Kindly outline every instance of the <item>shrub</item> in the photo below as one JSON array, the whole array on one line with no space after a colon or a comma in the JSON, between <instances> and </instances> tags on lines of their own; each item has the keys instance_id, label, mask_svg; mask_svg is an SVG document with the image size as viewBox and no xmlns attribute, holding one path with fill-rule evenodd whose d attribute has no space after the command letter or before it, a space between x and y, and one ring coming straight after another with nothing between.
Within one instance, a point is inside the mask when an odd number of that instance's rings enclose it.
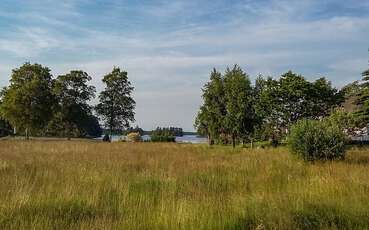
<instances>
[{"instance_id":1,"label":"shrub","mask_svg":"<svg viewBox=\"0 0 369 230\"><path fill-rule=\"evenodd\" d=\"M127 136L128 141L133 142L138 142L142 141L142 140L141 136L139 132L131 132L133 133L129 133Z\"/></svg>"},{"instance_id":2,"label":"shrub","mask_svg":"<svg viewBox=\"0 0 369 230\"><path fill-rule=\"evenodd\" d=\"M107 134L105 134L103 138L103 142L110 142L111 140L110 141L110 136Z\"/></svg>"},{"instance_id":3,"label":"shrub","mask_svg":"<svg viewBox=\"0 0 369 230\"><path fill-rule=\"evenodd\" d=\"M346 133L350 135L354 135L357 128L357 127L361 127L360 122L360 120L356 117L355 117L353 113L347 112L342 108L338 108L334 110L333 110L331 114L325 119L328 121L332 123L332 124L336 124L342 130Z\"/></svg>"},{"instance_id":4,"label":"shrub","mask_svg":"<svg viewBox=\"0 0 369 230\"><path fill-rule=\"evenodd\" d=\"M276 148L277 146L278 148L279 142L279 141L277 137L273 136L270 141L271 145Z\"/></svg>"},{"instance_id":5,"label":"shrub","mask_svg":"<svg viewBox=\"0 0 369 230\"><path fill-rule=\"evenodd\" d=\"M152 135L151 137L151 141L154 142L175 142L176 137L175 136L159 135Z\"/></svg>"},{"instance_id":6,"label":"shrub","mask_svg":"<svg viewBox=\"0 0 369 230\"><path fill-rule=\"evenodd\" d=\"M291 151L304 159L309 161L320 160L326 160L343 159L345 152L345 135L340 127L331 122L327 120L320 121L312 120L301 120L292 126L288 141Z\"/></svg>"}]
</instances>

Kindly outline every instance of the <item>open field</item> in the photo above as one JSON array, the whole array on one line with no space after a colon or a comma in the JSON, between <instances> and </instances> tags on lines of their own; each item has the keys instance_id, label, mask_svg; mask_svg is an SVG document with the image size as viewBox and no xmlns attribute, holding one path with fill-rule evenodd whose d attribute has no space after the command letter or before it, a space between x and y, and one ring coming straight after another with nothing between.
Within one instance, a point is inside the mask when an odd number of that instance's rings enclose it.
<instances>
[{"instance_id":1,"label":"open field","mask_svg":"<svg viewBox=\"0 0 369 230\"><path fill-rule=\"evenodd\" d=\"M116 143L111 144L79 141L32 141L28 142L16 141L0 141L0 229L369 229L369 149L351 149L345 161L312 164L303 162L290 155L285 148L252 150L223 147L210 148L204 145L159 144L145 143L136 144Z\"/></svg>"}]
</instances>

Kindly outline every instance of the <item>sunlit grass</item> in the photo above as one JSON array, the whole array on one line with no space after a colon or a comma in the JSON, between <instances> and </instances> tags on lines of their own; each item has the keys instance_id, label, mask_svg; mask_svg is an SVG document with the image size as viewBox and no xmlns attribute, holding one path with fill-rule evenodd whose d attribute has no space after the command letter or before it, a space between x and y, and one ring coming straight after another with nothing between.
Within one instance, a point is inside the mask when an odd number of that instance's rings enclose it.
<instances>
[{"instance_id":1,"label":"sunlit grass","mask_svg":"<svg viewBox=\"0 0 369 230\"><path fill-rule=\"evenodd\" d=\"M205 145L158 144L146 143L115 143L109 144L78 141L33 141L29 142L13 141L0 141L0 229L258 229L369 229L369 149L351 149L343 162L306 163L289 154L286 148L248 149L233 149L226 147L216 147L210 148Z\"/></svg>"}]
</instances>

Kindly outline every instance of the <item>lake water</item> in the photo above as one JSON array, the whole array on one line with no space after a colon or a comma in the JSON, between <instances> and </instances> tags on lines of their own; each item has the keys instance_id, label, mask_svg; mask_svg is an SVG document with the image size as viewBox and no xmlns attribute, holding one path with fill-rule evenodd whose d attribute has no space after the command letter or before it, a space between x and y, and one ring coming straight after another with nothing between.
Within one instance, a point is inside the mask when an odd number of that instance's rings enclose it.
<instances>
[{"instance_id":1,"label":"lake water","mask_svg":"<svg viewBox=\"0 0 369 230\"><path fill-rule=\"evenodd\" d=\"M207 138L196 136L198 135L185 135L181 137L176 137L176 142L179 143L192 143L194 144L207 143ZM121 137L123 136L114 135L112 137L112 141L118 141L123 138ZM150 140L150 136L149 135L146 135L142 136L142 138L144 141L148 141ZM101 138L98 139L102 139L102 136Z\"/></svg>"}]
</instances>

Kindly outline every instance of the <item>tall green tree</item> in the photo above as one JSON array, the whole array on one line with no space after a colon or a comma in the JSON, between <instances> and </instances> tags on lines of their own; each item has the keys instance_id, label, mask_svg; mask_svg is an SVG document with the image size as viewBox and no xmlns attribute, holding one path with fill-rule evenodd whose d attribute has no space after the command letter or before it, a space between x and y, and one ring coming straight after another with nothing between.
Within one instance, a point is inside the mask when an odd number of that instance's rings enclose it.
<instances>
[{"instance_id":1,"label":"tall green tree","mask_svg":"<svg viewBox=\"0 0 369 230\"><path fill-rule=\"evenodd\" d=\"M324 78L320 78L314 82L309 82L302 76L290 71L281 76L279 80L268 78L264 80L260 79L257 81L259 95L257 97L256 109L258 117L261 117L263 121L263 127L267 128L270 138L279 138L285 134L288 130L290 125L303 118L312 119L320 119L330 114L331 110L340 105L343 100L343 94L339 92L336 88L332 87L331 83Z\"/></svg>"},{"instance_id":2,"label":"tall green tree","mask_svg":"<svg viewBox=\"0 0 369 230\"><path fill-rule=\"evenodd\" d=\"M112 135L113 130L127 128L129 127L130 122L134 122L135 108L135 102L132 97L132 93L134 89L128 79L127 72L121 70L115 67L112 72L104 76L102 81L106 86L104 90L100 93L99 98L99 102L96 108L97 113L99 114L104 122L105 126L109 128L110 132L110 135Z\"/></svg>"},{"instance_id":3,"label":"tall green tree","mask_svg":"<svg viewBox=\"0 0 369 230\"><path fill-rule=\"evenodd\" d=\"M281 107L282 102L281 100L279 82L273 78L269 77L265 79L259 77L255 83L256 95L255 100L255 112L259 120L259 128L264 130L259 130L266 138L270 138L273 136L269 134L276 134L280 129L282 125L283 120L281 119L282 115ZM268 134L264 133L268 130Z\"/></svg>"},{"instance_id":4,"label":"tall green tree","mask_svg":"<svg viewBox=\"0 0 369 230\"><path fill-rule=\"evenodd\" d=\"M54 113L54 118L58 124L63 126L64 134L69 139L75 132L80 133L84 132L82 125L91 119L92 109L88 102L95 97L95 87L87 84L91 81L91 77L85 72L80 70L74 70L67 74L58 76L54 83L53 92L57 99L58 103Z\"/></svg>"},{"instance_id":5,"label":"tall green tree","mask_svg":"<svg viewBox=\"0 0 369 230\"><path fill-rule=\"evenodd\" d=\"M209 139L208 140L209 145L212 145L212 140L210 135L209 124L208 111L206 106L202 105L195 119L194 127L197 131L198 134L205 136Z\"/></svg>"},{"instance_id":6,"label":"tall green tree","mask_svg":"<svg viewBox=\"0 0 369 230\"><path fill-rule=\"evenodd\" d=\"M210 143L212 139L220 143L224 138L226 143L231 139L233 147L238 140L251 140L255 137L271 138L272 140L277 141L288 133L290 125L303 118L314 119L320 119L330 114L332 109L340 105L343 100L343 94L333 87L329 81L324 78L320 78L314 82L309 82L302 76L290 71L284 74L277 80L270 77L264 79L261 75L256 79L255 86L252 86L248 76L239 66L235 65L232 69L228 68L223 76L215 70L211 73L210 80L203 88L203 103L194 123L199 133L205 134L209 137Z\"/></svg>"},{"instance_id":7,"label":"tall green tree","mask_svg":"<svg viewBox=\"0 0 369 230\"><path fill-rule=\"evenodd\" d=\"M359 109L355 112L354 111L354 115L359 122L361 127L367 126L369 122L369 69L362 73L363 79L362 78L362 83L360 85L360 92L357 99L356 103Z\"/></svg>"},{"instance_id":8,"label":"tall green tree","mask_svg":"<svg viewBox=\"0 0 369 230\"><path fill-rule=\"evenodd\" d=\"M355 81L353 82L348 84L341 88L340 92L346 99L351 97L355 97L359 95L361 92L361 86L360 81Z\"/></svg>"},{"instance_id":9,"label":"tall green tree","mask_svg":"<svg viewBox=\"0 0 369 230\"><path fill-rule=\"evenodd\" d=\"M287 128L289 124L291 124L301 119L301 118L308 117L310 112L310 107L309 94L311 90L311 86L309 82L302 76L289 71L281 76L279 83L279 97L280 104L278 109L280 110L283 127Z\"/></svg>"},{"instance_id":10,"label":"tall green tree","mask_svg":"<svg viewBox=\"0 0 369 230\"><path fill-rule=\"evenodd\" d=\"M233 147L235 147L236 141L238 139L242 139L244 140L250 137L253 132L255 124L256 119L255 112L253 105L254 101L253 89L251 83L247 74L236 64L232 69L227 68L224 77L225 99L226 110L225 123L225 128L227 132L231 137Z\"/></svg>"},{"instance_id":11,"label":"tall green tree","mask_svg":"<svg viewBox=\"0 0 369 230\"><path fill-rule=\"evenodd\" d=\"M2 102L0 107L1 115L15 127L19 130L24 130L25 132L26 139L29 139L29 133L43 129L50 119L52 115L52 108L55 103L55 100L52 93L52 76L49 68L36 64L26 63L19 68L13 70L12 73L9 87L5 89L3 93Z\"/></svg>"},{"instance_id":12,"label":"tall green tree","mask_svg":"<svg viewBox=\"0 0 369 230\"><path fill-rule=\"evenodd\" d=\"M100 125L98 117L96 116L92 113L88 113L83 116L87 116L79 123L78 127L82 132L82 136L95 137L101 137L103 133L103 131Z\"/></svg>"},{"instance_id":13,"label":"tall green tree","mask_svg":"<svg viewBox=\"0 0 369 230\"><path fill-rule=\"evenodd\" d=\"M195 127L199 132L208 135L209 143L211 144L215 142L221 142L220 138L222 134L225 134L224 121L226 113L225 99L224 84L223 78L220 72L215 69L214 68L210 74L210 81L204 85L202 90L203 92L202 96L204 103L199 112L196 119L195 123Z\"/></svg>"},{"instance_id":14,"label":"tall green tree","mask_svg":"<svg viewBox=\"0 0 369 230\"><path fill-rule=\"evenodd\" d=\"M11 129L12 129L9 123L9 122L6 121L1 115L0 113L0 137L5 136L11 133ZM5 89L0 90L0 107L1 107L3 95L6 90L6 88L3 88Z\"/></svg>"},{"instance_id":15,"label":"tall green tree","mask_svg":"<svg viewBox=\"0 0 369 230\"><path fill-rule=\"evenodd\" d=\"M208 136L209 143L229 143L230 139L234 147L238 140L245 140L249 139L253 133L256 121L257 121L255 112L254 103L255 92L246 73L236 64L232 69L228 68L227 69L224 76L214 68L210 75L210 81L203 86L203 105L201 106L195 121L195 127L199 133Z\"/></svg>"},{"instance_id":16,"label":"tall green tree","mask_svg":"<svg viewBox=\"0 0 369 230\"><path fill-rule=\"evenodd\" d=\"M343 91L339 91L334 87L332 85L330 81L323 77L318 79L311 84L311 90L308 97L311 104L311 112L308 117L315 119L319 119L327 116L331 113L333 109L337 107L343 103L345 98L345 94Z\"/></svg>"}]
</instances>

